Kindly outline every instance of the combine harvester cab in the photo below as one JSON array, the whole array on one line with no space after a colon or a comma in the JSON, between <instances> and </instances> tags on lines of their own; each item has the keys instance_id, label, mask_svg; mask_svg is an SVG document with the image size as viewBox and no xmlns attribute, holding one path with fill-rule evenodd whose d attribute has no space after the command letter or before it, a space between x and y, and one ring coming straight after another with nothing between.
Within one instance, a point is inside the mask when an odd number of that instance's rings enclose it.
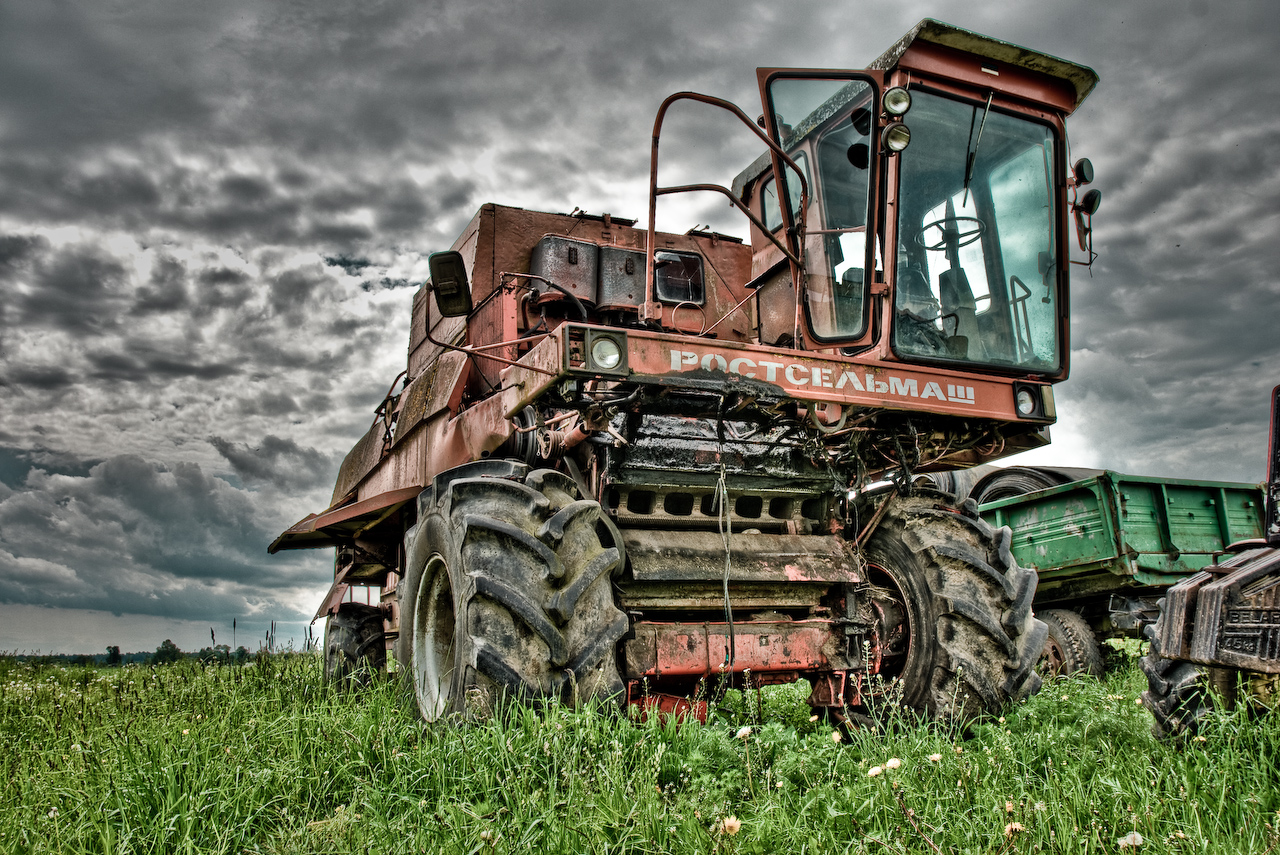
<instances>
[{"instance_id":1,"label":"combine harvester cab","mask_svg":"<svg viewBox=\"0 0 1280 855\"><path fill-rule=\"evenodd\" d=\"M1195 732L1215 704L1231 708L1242 700L1259 707L1274 708L1277 701L1277 677L1280 673L1280 386L1272 392L1270 442L1264 536L1233 544L1228 550L1229 557L1173 585L1160 603L1159 620L1145 632L1151 642L1150 653L1140 661L1149 683L1142 697L1155 719L1153 730L1157 736L1177 736Z\"/></svg>"},{"instance_id":2,"label":"combine harvester cab","mask_svg":"<svg viewBox=\"0 0 1280 855\"><path fill-rule=\"evenodd\" d=\"M871 715L885 696L932 716L961 719L992 712L1033 690L1046 628L1030 614L1035 575L1012 561L1008 535L940 492L915 489L915 474L973 466L1046 443L1055 416L1052 385L1068 376L1069 225L1085 250L1099 199L1087 160L1068 168L1065 121L1098 81L1090 69L927 19L866 70L760 69L760 125L728 101L682 92L661 105L653 134L648 229L618 217L550 214L485 204L449 251L431 257L431 279L415 297L407 369L342 467L330 506L283 532L270 549L336 547L336 579L317 616L327 616L326 669L333 678L356 682L382 667L388 649L425 718L484 715L503 699L615 700L667 712L703 713L708 687L809 680L812 706L836 717ZM732 185L659 186L658 143L668 106L685 99L736 115L764 152ZM658 197L680 192L719 192L747 216L751 244L713 232L659 233L655 227ZM352 585L380 589L379 605L347 602Z\"/></svg>"}]
</instances>

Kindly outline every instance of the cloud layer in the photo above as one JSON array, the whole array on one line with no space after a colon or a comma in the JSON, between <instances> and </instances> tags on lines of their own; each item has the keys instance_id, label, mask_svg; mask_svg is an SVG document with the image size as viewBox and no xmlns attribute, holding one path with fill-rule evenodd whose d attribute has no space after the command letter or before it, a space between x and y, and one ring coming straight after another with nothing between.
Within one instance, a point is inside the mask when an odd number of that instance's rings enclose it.
<instances>
[{"instance_id":1,"label":"cloud layer","mask_svg":"<svg viewBox=\"0 0 1280 855\"><path fill-rule=\"evenodd\" d=\"M331 556L317 552L267 557L265 547L285 526L326 505L338 464L404 364L410 300L430 252L446 247L482 202L644 217L652 116L663 97L684 88L727 97L756 115L755 66L858 66L872 59L925 14L1093 66L1103 81L1072 122L1073 155L1092 157L1105 200L1097 219L1093 274L1077 268L1073 290L1073 377L1057 390L1063 443L1038 457L1140 473L1228 479L1261 478L1268 389L1280 381L1280 278L1280 77L1278 40L1263 4L1062 2L1049 11L1014 2L918 4L732 3L433 2L365 4L350 8L227 0L169 6L143 3L21 3L0 8L0 359L0 607L63 609L42 614L120 613L163 636L177 626L281 623L303 626L329 579ZM681 105L664 130L662 182L730 181L759 145L721 116ZM681 232L696 223L743 235L745 227L718 198L663 202L660 221ZM0 649L55 649L72 634L49 619L44 637L0 628Z\"/></svg>"}]
</instances>

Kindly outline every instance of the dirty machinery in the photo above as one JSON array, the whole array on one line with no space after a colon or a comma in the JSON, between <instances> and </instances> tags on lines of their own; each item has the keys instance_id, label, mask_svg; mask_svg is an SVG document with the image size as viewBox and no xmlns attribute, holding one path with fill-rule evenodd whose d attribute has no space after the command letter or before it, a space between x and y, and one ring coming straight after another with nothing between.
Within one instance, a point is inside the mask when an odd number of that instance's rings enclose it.
<instances>
[{"instance_id":1,"label":"dirty machinery","mask_svg":"<svg viewBox=\"0 0 1280 855\"><path fill-rule=\"evenodd\" d=\"M1149 682L1142 699L1155 718L1153 730L1157 736L1179 736L1195 733L1214 706L1233 707L1242 702L1257 709L1273 709L1280 698L1276 693L1280 664L1280 386L1272 394L1264 536L1233 544L1224 559L1171 587L1160 602L1158 620L1144 630L1151 649L1139 663Z\"/></svg>"},{"instance_id":2,"label":"dirty machinery","mask_svg":"<svg viewBox=\"0 0 1280 855\"><path fill-rule=\"evenodd\" d=\"M408 367L341 468L331 506L282 533L270 550L334 546L337 551L335 582L317 615L327 615L326 671L349 681L382 667L390 650L425 719L483 714L502 699L611 699L662 712L704 712L707 687L810 681L812 706L835 717L867 715L884 696L932 717L967 718L995 710L1035 689L1046 629L1031 613L1036 576L1011 560L1008 532L981 521L974 506L913 486L915 473L972 466L1046 443L1055 414L1052 385L1068 376L1068 224L1073 217L1081 250L1091 250L1090 219L1099 202L1087 160L1068 169L1064 122L1098 82L1091 69L926 19L865 71L759 69L764 114L756 121L722 99L682 92L663 103L654 126L647 230L619 217L547 214L490 204L482 207L451 249L431 256L431 279L414 297ZM728 187L713 185L658 186L658 142L665 113L679 100L720 108L736 117L768 150ZM665 235L654 228L659 195L720 192L750 220L751 244L704 229ZM351 586L381 589L380 604L348 602Z\"/></svg>"}]
</instances>

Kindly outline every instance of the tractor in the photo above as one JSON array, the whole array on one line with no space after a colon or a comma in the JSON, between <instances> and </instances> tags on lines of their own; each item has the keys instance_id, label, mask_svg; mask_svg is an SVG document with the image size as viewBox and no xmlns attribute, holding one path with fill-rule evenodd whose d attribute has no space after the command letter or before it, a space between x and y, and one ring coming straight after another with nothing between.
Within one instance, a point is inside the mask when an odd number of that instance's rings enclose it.
<instances>
[{"instance_id":1,"label":"tractor","mask_svg":"<svg viewBox=\"0 0 1280 855\"><path fill-rule=\"evenodd\" d=\"M1068 377L1071 233L1092 259L1091 219L1100 200L1087 159L1069 167L1065 122L1098 82L1089 68L927 18L864 70L758 69L763 111L756 121L727 100L683 91L660 105L652 136L647 227L611 214L553 214L486 203L449 249L430 256L430 280L415 294L406 371L393 382L368 431L342 462L330 506L287 529L268 549L336 548L335 577L316 617L326 617L325 670L333 680L358 684L393 663L425 720L483 718L506 701L627 704L640 714L703 715L714 688L807 681L814 710L844 722L899 703L937 720L966 720L993 713L1036 689L1047 629L1031 612L1037 577L1010 555L1010 532L981 520L975 505L918 484L920 474L975 466L1046 444L1056 416L1052 385ZM681 101L729 113L764 152L731 184L659 185L659 140L668 108ZM720 194L748 220L749 242L704 228L666 234L655 227L658 197L691 192ZM351 590L377 591L361 604Z\"/></svg>"},{"instance_id":2,"label":"tractor","mask_svg":"<svg viewBox=\"0 0 1280 855\"><path fill-rule=\"evenodd\" d=\"M1154 716L1153 733L1158 737L1179 737L1196 734L1215 706L1231 708L1241 704L1259 711L1275 708L1280 680L1280 386L1272 391L1268 477L1265 483L1265 521L1261 537L1245 539L1229 546L1224 557L1169 588L1159 603L1159 618L1143 630L1151 646L1139 663L1149 683L1141 698Z\"/></svg>"}]
</instances>

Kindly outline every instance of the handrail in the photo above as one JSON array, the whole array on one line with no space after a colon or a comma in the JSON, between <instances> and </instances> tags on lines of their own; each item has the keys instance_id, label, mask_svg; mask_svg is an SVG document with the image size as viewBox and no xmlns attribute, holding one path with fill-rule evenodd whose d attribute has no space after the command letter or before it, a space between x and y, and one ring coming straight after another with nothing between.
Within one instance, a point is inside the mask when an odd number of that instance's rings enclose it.
<instances>
[{"instance_id":1,"label":"handrail","mask_svg":"<svg viewBox=\"0 0 1280 855\"><path fill-rule=\"evenodd\" d=\"M798 291L800 274L803 270L804 222L809 199L808 183L801 169L778 144L771 140L737 105L723 99L692 92L678 92L663 101L656 116L652 138L646 264L646 293L642 315L646 320L655 317L660 310L652 300L654 292L656 271L656 205L658 196L682 192L705 191L719 192L725 195L781 250L792 265L793 279ZM666 112L673 103L680 100L692 100L722 108L734 114L776 154L797 173L801 186L800 211L797 225L799 254L793 253L773 236L772 232L729 190L719 185L701 184L659 188L657 183L659 138Z\"/></svg>"}]
</instances>

